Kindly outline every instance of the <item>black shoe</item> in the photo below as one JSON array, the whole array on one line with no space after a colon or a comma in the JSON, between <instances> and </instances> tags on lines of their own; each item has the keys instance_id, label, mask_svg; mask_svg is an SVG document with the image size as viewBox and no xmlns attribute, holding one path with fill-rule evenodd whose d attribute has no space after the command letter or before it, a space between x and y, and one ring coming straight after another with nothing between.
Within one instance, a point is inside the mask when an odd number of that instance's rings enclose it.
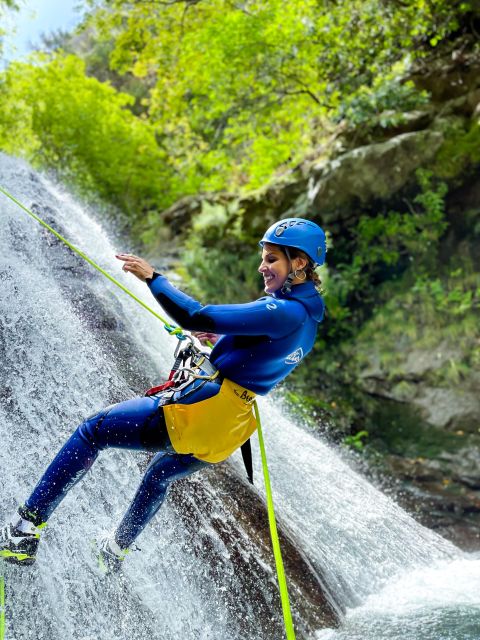
<instances>
[{"instance_id":1,"label":"black shoe","mask_svg":"<svg viewBox=\"0 0 480 640\"><path fill-rule=\"evenodd\" d=\"M9 563L23 565L30 565L34 563L36 559L36 554L40 539L40 528L32 524L27 531L23 531L18 528L21 524L23 520L19 520L16 524L10 523L0 529L0 558Z\"/></svg>"}]
</instances>

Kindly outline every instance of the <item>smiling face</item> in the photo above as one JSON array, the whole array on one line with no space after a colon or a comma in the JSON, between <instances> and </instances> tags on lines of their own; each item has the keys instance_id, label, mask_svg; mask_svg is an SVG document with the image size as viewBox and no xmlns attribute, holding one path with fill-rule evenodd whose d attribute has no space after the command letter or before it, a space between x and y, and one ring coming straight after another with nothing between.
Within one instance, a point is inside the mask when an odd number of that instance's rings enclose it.
<instances>
[{"instance_id":1,"label":"smiling face","mask_svg":"<svg viewBox=\"0 0 480 640\"><path fill-rule=\"evenodd\" d=\"M262 275L264 279L264 289L266 293L273 293L282 287L290 271L290 264L285 254L280 247L275 245L266 243L262 249L262 260L258 270Z\"/></svg>"},{"instance_id":2,"label":"smiling face","mask_svg":"<svg viewBox=\"0 0 480 640\"><path fill-rule=\"evenodd\" d=\"M265 292L271 294L281 289L291 271L295 272L296 269L303 269L307 264L307 260L302 258L295 258L290 262L283 250L278 246L273 244L265 243L262 252L262 261L258 269L264 278ZM304 277L299 278L295 277L292 282L293 285L303 283Z\"/></svg>"}]
</instances>

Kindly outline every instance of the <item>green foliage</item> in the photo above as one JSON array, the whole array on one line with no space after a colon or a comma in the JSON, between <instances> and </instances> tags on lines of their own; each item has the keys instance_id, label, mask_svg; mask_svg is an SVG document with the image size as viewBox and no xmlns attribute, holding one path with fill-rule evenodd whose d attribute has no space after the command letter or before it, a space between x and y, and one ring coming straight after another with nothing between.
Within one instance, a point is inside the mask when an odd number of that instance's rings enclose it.
<instances>
[{"instance_id":1,"label":"green foliage","mask_svg":"<svg viewBox=\"0 0 480 640\"><path fill-rule=\"evenodd\" d=\"M126 0L90 1L91 9L76 38L60 33L44 43L54 56L33 59L30 64L12 65L1 81L0 141L9 152L24 154L47 167L52 167L114 202L133 216L140 237L150 238L156 225L155 212L186 194L223 190L234 191L262 186L278 172L296 166L309 152L327 139L336 120L343 117L355 124L364 123L386 127L401 121L403 112L421 105L427 98L402 79L411 61L444 42L473 10L468 2L409 0L401 3L370 0L335 3L328 0L261 0L239 4L231 0L188 2L131 2ZM76 49L86 64L62 51L71 52Z\"/></svg>"},{"instance_id":2,"label":"green foliage","mask_svg":"<svg viewBox=\"0 0 480 640\"><path fill-rule=\"evenodd\" d=\"M371 318L366 321L351 341L342 345L341 349L351 371L356 370L358 377L369 371L373 377L380 377L390 381L392 394L399 399L408 402L417 392L417 380L412 380L411 365L406 362L415 353L420 360L428 360L431 371L417 375L434 387L445 387L477 388L476 373L480 359L480 348L478 342L478 317L480 305L480 276L471 258L454 256L450 262L454 267L446 265L445 270L435 269L435 275L424 274L416 279L408 272L393 287L390 282L385 288L386 303L377 306Z\"/></svg>"},{"instance_id":3,"label":"green foliage","mask_svg":"<svg viewBox=\"0 0 480 640\"><path fill-rule=\"evenodd\" d=\"M118 205L135 217L139 202L144 211L153 207L158 209L167 204L164 183L168 184L168 167L164 152L157 146L154 128L146 121L136 118L127 108L134 100L126 94L118 93L111 87L85 75L83 62L75 56L56 57L38 56L35 64L17 63L10 65L0 82L0 143L5 152L21 153L38 165L54 169L67 180L71 179L84 190L91 190Z\"/></svg>"},{"instance_id":4,"label":"green foliage","mask_svg":"<svg viewBox=\"0 0 480 640\"><path fill-rule=\"evenodd\" d=\"M326 302L330 319L328 334L330 339L343 339L355 332L372 305L381 301L381 290L378 286L378 279L388 281L397 276L407 268L418 276L429 271L436 264L439 241L448 226L445 217L445 196L448 188L441 182L436 184L431 172L419 169L416 174L420 190L413 200L413 204L406 202L406 210L402 212L392 211L374 216L361 215L355 228L355 243L351 250L351 263L338 263L334 272L325 271Z\"/></svg>"},{"instance_id":5,"label":"green foliage","mask_svg":"<svg viewBox=\"0 0 480 640\"><path fill-rule=\"evenodd\" d=\"M169 157L185 193L258 186L265 183L279 167L295 165L313 147L323 140L329 129L328 119L345 117L355 123L376 122L385 127L401 122L403 112L424 104L426 96L415 91L411 84L401 81L409 63L446 39L471 10L470 3L415 0L399 3L357 0L347 3L311 0L263 0L238 4L230 0L214 1L157 3L112 0L92 3L95 8L85 28L96 33L96 49L106 42L111 70L121 76L143 78L151 89L141 102L157 131L157 138Z\"/></svg>"},{"instance_id":6,"label":"green foliage","mask_svg":"<svg viewBox=\"0 0 480 640\"><path fill-rule=\"evenodd\" d=\"M354 435L346 436L343 440L343 444L354 449L358 451L362 451L365 446L364 439L368 438L369 432L364 430L358 432Z\"/></svg>"},{"instance_id":7,"label":"green foliage","mask_svg":"<svg viewBox=\"0 0 480 640\"><path fill-rule=\"evenodd\" d=\"M445 218L445 206L444 199L447 192L447 185L441 182L436 186L432 185L432 173L419 169L416 174L421 190L419 194L415 196L413 203L419 207L409 206L409 210L403 213L393 212L373 217L361 216L357 227L358 235L357 251L354 259L363 269L375 267L379 264L390 265L396 265L400 258L405 255L415 261L417 269L424 265L427 258L429 262L436 257L438 241L446 229L447 225Z\"/></svg>"},{"instance_id":8,"label":"green foliage","mask_svg":"<svg viewBox=\"0 0 480 640\"><path fill-rule=\"evenodd\" d=\"M436 313L441 316L454 317L464 316L472 311L480 309L480 276L475 273L469 276L462 268L452 271L447 277L431 279L425 276L418 278L412 288L412 293L420 298L427 298L434 307Z\"/></svg>"},{"instance_id":9,"label":"green foliage","mask_svg":"<svg viewBox=\"0 0 480 640\"><path fill-rule=\"evenodd\" d=\"M390 74L386 77L380 76L374 79L371 86L364 85L354 94L345 98L339 112L339 116L347 119L353 126L365 125L372 127L377 124L383 128L390 128L402 124L405 120L405 112L420 108L428 103L428 94L424 91L418 91L412 82L401 82L398 72Z\"/></svg>"},{"instance_id":10,"label":"green foliage","mask_svg":"<svg viewBox=\"0 0 480 640\"><path fill-rule=\"evenodd\" d=\"M466 127L460 121L453 126L447 131L446 140L439 151L434 165L433 170L439 177L445 179L454 178L458 176L470 166L474 166L480 164L480 124L478 119L472 119Z\"/></svg>"}]
</instances>

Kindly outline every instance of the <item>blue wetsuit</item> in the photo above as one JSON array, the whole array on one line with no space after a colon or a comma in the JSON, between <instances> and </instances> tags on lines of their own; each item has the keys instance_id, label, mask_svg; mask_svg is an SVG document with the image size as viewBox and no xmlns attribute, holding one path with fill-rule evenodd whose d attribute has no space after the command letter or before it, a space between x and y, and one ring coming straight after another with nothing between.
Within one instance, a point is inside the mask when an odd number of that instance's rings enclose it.
<instances>
[{"instance_id":1,"label":"blue wetsuit","mask_svg":"<svg viewBox=\"0 0 480 640\"><path fill-rule=\"evenodd\" d=\"M278 292L272 297L263 297L251 303L234 305L202 305L171 285L165 277L156 274L148 284L154 296L172 318L185 329L214 332L222 335L212 351L211 360L222 376L258 394L265 394L292 370L312 348L318 324L323 318L324 307L322 299L310 281L294 286L289 294ZM126 548L132 543L160 507L171 482L188 475L209 464L190 455L175 453L168 436L160 396L133 399L111 406L85 420L72 435L54 459L20 511L22 515L37 524L45 522L67 493L85 474L92 465L101 449L111 447L158 452L151 461L134 498L115 534L115 539L121 548ZM175 402L188 404L201 401L218 393L220 386L216 381L201 385L197 381L175 396Z\"/></svg>"}]
</instances>

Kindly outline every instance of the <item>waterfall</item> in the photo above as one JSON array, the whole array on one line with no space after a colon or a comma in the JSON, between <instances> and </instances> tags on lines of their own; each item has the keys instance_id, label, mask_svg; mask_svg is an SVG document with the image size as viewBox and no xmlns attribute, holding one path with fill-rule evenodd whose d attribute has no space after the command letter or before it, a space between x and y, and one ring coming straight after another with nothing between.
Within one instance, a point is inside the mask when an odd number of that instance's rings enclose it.
<instances>
[{"instance_id":1,"label":"waterfall","mask_svg":"<svg viewBox=\"0 0 480 640\"><path fill-rule=\"evenodd\" d=\"M169 372L176 340L166 334L158 320L71 253L16 206L0 195L0 435L1 519L6 519L28 494L51 459L80 420L111 403L134 396ZM101 455L84 481L71 492L52 516L39 549L37 564L30 569L6 566L8 619L14 639L36 638L84 640L137 639L279 640L278 623L269 622L279 605L270 605L272 584L264 585L264 620L257 624L258 604L237 578L226 546L219 543L211 519L219 515L198 507L199 531L186 531L173 491L155 519L138 540L142 551L129 554L121 577L105 578L97 570L92 541L114 528L124 512L140 480L144 454L111 449ZM335 608L347 614L339 630L301 628L302 638L398 638L392 626L389 636L372 631L382 615L400 610L399 616L426 616L425 610L408 608L423 585L429 594L427 609L447 607L449 599L468 609L470 622L480 600L461 600L466 589L479 594L479 561L423 527L352 469L335 450L310 433L304 425L292 423L280 405L267 398L259 401L278 519L321 580ZM108 233L90 209L82 205L61 186L32 170L26 163L0 154L0 183L28 207L33 207L66 237L150 305L156 304L144 284L122 272L114 253L129 247L113 246ZM228 502L217 484L214 470L208 470L184 482L187 488L202 487L226 514ZM197 546L200 535L223 553L227 573L224 583L212 579L212 565ZM257 485L261 485L261 467L254 438L254 461ZM250 542L240 522L236 534L246 549ZM241 473L240 457L236 453L226 465ZM265 563L252 547L249 552L259 566Z\"/></svg>"}]
</instances>

